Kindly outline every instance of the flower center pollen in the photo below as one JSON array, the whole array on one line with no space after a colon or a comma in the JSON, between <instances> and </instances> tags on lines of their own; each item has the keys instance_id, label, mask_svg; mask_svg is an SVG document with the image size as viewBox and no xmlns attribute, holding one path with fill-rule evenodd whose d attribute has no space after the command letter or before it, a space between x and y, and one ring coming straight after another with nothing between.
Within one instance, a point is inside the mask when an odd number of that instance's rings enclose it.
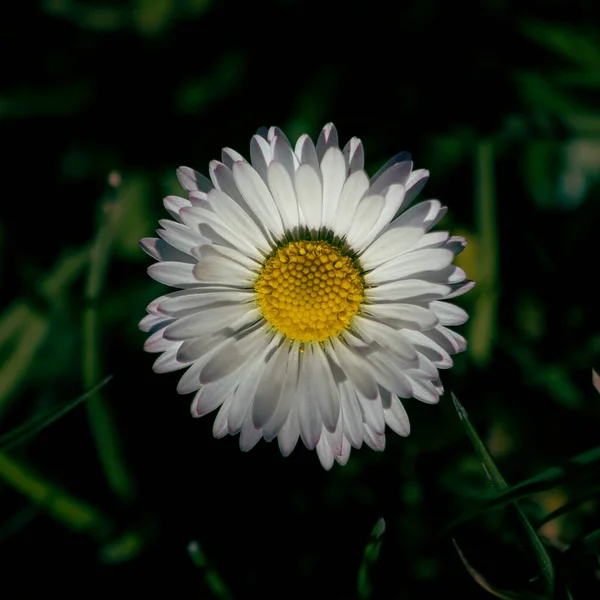
<instances>
[{"instance_id":1,"label":"flower center pollen","mask_svg":"<svg viewBox=\"0 0 600 600\"><path fill-rule=\"evenodd\" d=\"M259 306L265 319L278 331L291 339L304 342L323 341L332 336L337 336L348 327L364 298L362 277L352 258L345 255L336 247L324 241L293 241L278 249L264 263L255 285Z\"/></svg>"}]
</instances>

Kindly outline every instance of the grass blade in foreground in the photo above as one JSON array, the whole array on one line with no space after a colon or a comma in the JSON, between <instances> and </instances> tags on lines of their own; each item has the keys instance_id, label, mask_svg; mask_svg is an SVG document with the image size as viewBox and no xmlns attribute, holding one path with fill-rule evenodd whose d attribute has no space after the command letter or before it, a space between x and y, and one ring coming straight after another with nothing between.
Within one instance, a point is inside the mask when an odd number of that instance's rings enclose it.
<instances>
[{"instance_id":1,"label":"grass blade in foreground","mask_svg":"<svg viewBox=\"0 0 600 600\"><path fill-rule=\"evenodd\" d=\"M206 584L217 599L224 600L232 600L232 597L226 585L218 573L210 567L200 546L197 541L191 541L188 546L188 552L195 566L203 571Z\"/></svg>"},{"instance_id":2,"label":"grass blade in foreground","mask_svg":"<svg viewBox=\"0 0 600 600\"><path fill-rule=\"evenodd\" d=\"M508 486L469 419L467 413L453 393L452 398L459 416L472 443L481 461L487 476L496 492L503 492L507 490ZM554 569L549 556L538 535L525 515L518 505L514 503L517 516L523 528L530 547L534 553L537 562L540 569L545 593L551 599L554 594Z\"/></svg>"},{"instance_id":3,"label":"grass blade in foreground","mask_svg":"<svg viewBox=\"0 0 600 600\"><path fill-rule=\"evenodd\" d=\"M4 452L29 439L46 427L72 410L81 403L88 399L102 388L113 378L111 374L90 390L86 392L74 400L45 413L34 419L0 436L0 451Z\"/></svg>"},{"instance_id":4,"label":"grass blade in foreground","mask_svg":"<svg viewBox=\"0 0 600 600\"><path fill-rule=\"evenodd\" d=\"M454 545L463 564L468 572L477 583L486 591L495 596L504 600L545 600L538 595L527 592L523 593L500 589L491 585L467 560L455 540L453 540Z\"/></svg>"},{"instance_id":5,"label":"grass blade in foreground","mask_svg":"<svg viewBox=\"0 0 600 600\"><path fill-rule=\"evenodd\" d=\"M382 542L382 537L385 531L386 525L384 518L379 518L373 529L368 543L365 549L362 563L359 569L357 585L359 599L364 600L370 598L373 592L373 586L371 581L370 572L377 560Z\"/></svg>"}]
</instances>

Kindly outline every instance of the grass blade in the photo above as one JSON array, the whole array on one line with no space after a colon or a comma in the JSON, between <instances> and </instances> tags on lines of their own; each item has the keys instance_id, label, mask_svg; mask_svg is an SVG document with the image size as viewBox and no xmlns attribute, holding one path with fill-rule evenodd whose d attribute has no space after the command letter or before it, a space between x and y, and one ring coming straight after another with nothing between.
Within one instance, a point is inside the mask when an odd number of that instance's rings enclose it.
<instances>
[{"instance_id":1,"label":"grass blade","mask_svg":"<svg viewBox=\"0 0 600 600\"><path fill-rule=\"evenodd\" d=\"M4 434L0 435L0 451L5 452L26 441L38 433L43 429L75 408L81 403L87 400L107 384L112 379L112 375L107 377L94 387L77 398L59 407L57 407Z\"/></svg>"},{"instance_id":2,"label":"grass blade","mask_svg":"<svg viewBox=\"0 0 600 600\"><path fill-rule=\"evenodd\" d=\"M383 536L386 526L384 518L379 518L373 529L368 543L365 549L362 563L359 569L357 584L359 599L364 600L370 598L373 592L373 587L371 579L371 571L378 559Z\"/></svg>"},{"instance_id":3,"label":"grass blade","mask_svg":"<svg viewBox=\"0 0 600 600\"><path fill-rule=\"evenodd\" d=\"M518 592L501 589L496 586L494 586L478 571L472 566L466 558L455 540L453 540L454 545L461 561L465 567L467 571L478 584L486 591L496 597L506 600L545 600L538 595L527 592Z\"/></svg>"},{"instance_id":4,"label":"grass blade","mask_svg":"<svg viewBox=\"0 0 600 600\"><path fill-rule=\"evenodd\" d=\"M551 598L554 594L554 569L548 553L535 530L519 506L515 501L514 505L517 517L525 533L525 537L535 557L541 573L545 593ZM507 490L508 486L469 419L467 413L453 393L452 398L461 421L481 462L489 480L496 492L503 492Z\"/></svg>"},{"instance_id":5,"label":"grass blade","mask_svg":"<svg viewBox=\"0 0 600 600\"><path fill-rule=\"evenodd\" d=\"M205 583L215 597L221 600L231 600L232 597L226 585L220 576L215 570L211 568L198 542L193 540L188 546L188 552L195 566L201 570L204 574Z\"/></svg>"}]
</instances>

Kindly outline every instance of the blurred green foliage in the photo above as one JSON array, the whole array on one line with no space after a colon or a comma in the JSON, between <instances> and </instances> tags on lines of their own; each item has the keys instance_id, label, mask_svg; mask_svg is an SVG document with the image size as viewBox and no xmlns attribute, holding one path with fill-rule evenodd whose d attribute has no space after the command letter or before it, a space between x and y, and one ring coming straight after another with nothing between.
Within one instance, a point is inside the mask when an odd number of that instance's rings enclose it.
<instances>
[{"instance_id":1,"label":"blurred green foliage","mask_svg":"<svg viewBox=\"0 0 600 600\"><path fill-rule=\"evenodd\" d=\"M79 599L85 584L96 594L146 594L164 588L174 597L232 598L298 596L345 598L490 597L551 597L539 564L552 562L558 598L597 598L600 546L598 447L600 400L588 380L600 354L595 267L600 213L600 10L597 3L493 0L457 4L434 0L389 5L334 6L310 0L276 0L244 4L203 0L41 0L10 5L0 23L4 54L0 93L5 205L0 222L1 280L0 361L0 552L3 567L2 598L27 598L50 592ZM323 473L314 454L299 448L287 459L264 441L248 455L239 452L236 438L212 439L212 417L191 420L188 399L176 395L177 374L154 375L137 326L147 303L165 290L145 275L149 260L137 246L166 216L160 197L180 193L174 169L183 163L203 172L225 145L246 154L250 137L259 126L280 125L292 140L306 131L314 136L327 121L334 121L342 139L362 137L370 174L399 150L411 150L416 165L432 172L423 197L439 197L450 209L441 225L470 242L457 261L478 284L463 300L472 317L464 329L471 346L442 379L460 397L470 417L467 436L447 396L437 408L406 401L413 429L409 439L389 437L386 452L354 451L347 466ZM109 374L112 381L76 406L64 402L89 390ZM74 408L40 432L39 424ZM30 436L19 445L2 446L24 434ZM495 492L488 489L485 472L495 481ZM504 478L519 485L504 491ZM518 499L518 509L503 509Z\"/></svg>"}]
</instances>

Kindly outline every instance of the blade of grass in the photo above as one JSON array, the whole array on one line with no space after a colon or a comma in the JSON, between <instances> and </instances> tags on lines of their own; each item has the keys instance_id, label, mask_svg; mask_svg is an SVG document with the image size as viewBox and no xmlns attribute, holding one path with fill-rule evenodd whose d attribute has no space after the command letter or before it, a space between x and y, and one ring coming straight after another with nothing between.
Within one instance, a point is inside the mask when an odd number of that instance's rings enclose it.
<instances>
[{"instance_id":1,"label":"blade of grass","mask_svg":"<svg viewBox=\"0 0 600 600\"><path fill-rule=\"evenodd\" d=\"M84 386L89 387L101 378L100 351L100 324L98 312L98 303L106 277L119 207L112 198L116 190L109 185L109 191L101 203L101 217L96 236L90 252L89 268L85 291L85 296L87 303L83 316L83 338L82 373ZM136 493L134 481L128 470L121 446L120 437L109 406L101 394L95 393L87 403L89 425L106 479L113 493L127 504L132 502ZM119 178L112 176L109 181L118 182Z\"/></svg>"},{"instance_id":2,"label":"blade of grass","mask_svg":"<svg viewBox=\"0 0 600 600\"><path fill-rule=\"evenodd\" d=\"M579 507L587 502L596 498L600 497L600 487L594 487L594 488L576 496L562 506L548 514L536 523L536 529L540 529L543 525L564 515Z\"/></svg>"},{"instance_id":3,"label":"blade of grass","mask_svg":"<svg viewBox=\"0 0 600 600\"><path fill-rule=\"evenodd\" d=\"M496 336L497 304L498 241L494 164L494 144L492 140L482 140L477 143L475 154L475 214L477 239L479 240L477 267L477 291L475 304L473 308L469 326L469 350L474 360L481 365L488 364Z\"/></svg>"},{"instance_id":4,"label":"blade of grass","mask_svg":"<svg viewBox=\"0 0 600 600\"><path fill-rule=\"evenodd\" d=\"M452 540L456 549L460 559L467 571L476 582L486 591L496 597L506 600L545 600L538 595L527 592L518 592L501 589L496 586L493 586L483 575L472 566L466 558L455 540Z\"/></svg>"},{"instance_id":5,"label":"blade of grass","mask_svg":"<svg viewBox=\"0 0 600 600\"><path fill-rule=\"evenodd\" d=\"M452 398L459 417L474 448L482 464L488 478L496 492L503 492L507 490L508 486L471 422L466 411L453 393ZM532 525L516 502L514 506L517 517L525 533L525 537L536 559L542 578L545 594L551 599L554 594L554 569L549 555Z\"/></svg>"},{"instance_id":6,"label":"blade of grass","mask_svg":"<svg viewBox=\"0 0 600 600\"><path fill-rule=\"evenodd\" d=\"M29 308L29 312L15 347L0 367L0 410L6 409L8 401L12 398L25 378L37 352L44 341L49 328L49 322L47 317Z\"/></svg>"},{"instance_id":7,"label":"blade of grass","mask_svg":"<svg viewBox=\"0 0 600 600\"><path fill-rule=\"evenodd\" d=\"M217 599L224 600L231 600L232 596L229 591L225 583L216 570L211 568L198 542L194 540L188 544L187 550L194 565L203 572L206 585Z\"/></svg>"},{"instance_id":8,"label":"blade of grass","mask_svg":"<svg viewBox=\"0 0 600 600\"><path fill-rule=\"evenodd\" d=\"M51 410L12 430L4 434L0 435L0 451L5 452L26 441L43 429L72 410L81 403L88 399L107 384L112 379L112 375L107 377L93 388L75 399Z\"/></svg>"},{"instance_id":9,"label":"blade of grass","mask_svg":"<svg viewBox=\"0 0 600 600\"><path fill-rule=\"evenodd\" d=\"M27 465L12 458L4 453L0 453L0 478L23 495L31 502L46 511L51 516L72 530L89 534L97 540L106 540L114 528L112 522L96 508L69 494L41 476Z\"/></svg>"},{"instance_id":10,"label":"blade of grass","mask_svg":"<svg viewBox=\"0 0 600 600\"><path fill-rule=\"evenodd\" d=\"M448 528L450 530L488 511L501 508L515 501L523 499L533 494L541 492L570 483L583 484L598 483L598 462L600 462L600 448L599 446L574 457L562 466L553 467L525 481L510 487L506 491L483 503L479 507L451 523Z\"/></svg>"},{"instance_id":11,"label":"blade of grass","mask_svg":"<svg viewBox=\"0 0 600 600\"><path fill-rule=\"evenodd\" d=\"M378 559L383 536L386 526L384 518L379 518L373 529L368 543L365 549L362 562L358 572L357 585L359 599L364 600L370 598L373 593L373 585L371 579L371 572Z\"/></svg>"}]
</instances>

